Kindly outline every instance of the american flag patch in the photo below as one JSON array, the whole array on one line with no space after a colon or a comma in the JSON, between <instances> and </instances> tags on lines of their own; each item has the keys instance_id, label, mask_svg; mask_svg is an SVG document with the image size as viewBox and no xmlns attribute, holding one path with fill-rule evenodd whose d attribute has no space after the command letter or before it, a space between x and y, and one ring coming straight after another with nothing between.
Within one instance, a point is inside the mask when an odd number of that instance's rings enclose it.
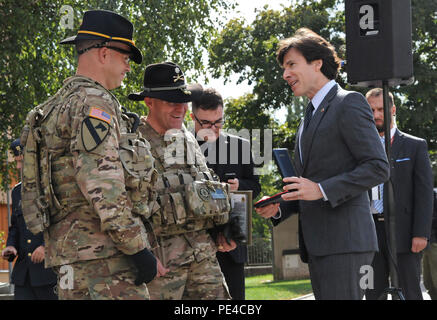
<instances>
[{"instance_id":1,"label":"american flag patch","mask_svg":"<svg viewBox=\"0 0 437 320\"><path fill-rule=\"evenodd\" d=\"M113 117L104 111L98 108L93 107L90 112L89 115L89 116L94 118L99 119L108 123L109 125L111 122L112 118Z\"/></svg>"}]
</instances>

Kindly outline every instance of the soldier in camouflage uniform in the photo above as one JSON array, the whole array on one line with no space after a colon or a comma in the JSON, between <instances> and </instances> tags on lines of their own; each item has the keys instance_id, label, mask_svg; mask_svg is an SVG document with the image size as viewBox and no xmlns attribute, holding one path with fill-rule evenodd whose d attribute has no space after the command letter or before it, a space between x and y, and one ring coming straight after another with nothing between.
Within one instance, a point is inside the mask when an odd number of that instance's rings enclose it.
<instances>
[{"instance_id":1,"label":"soldier in camouflage uniform","mask_svg":"<svg viewBox=\"0 0 437 320\"><path fill-rule=\"evenodd\" d=\"M212 174L206 165L206 161L194 136L182 125L189 102L202 86L186 86L183 73L179 66L170 62L151 64L145 69L143 92L128 95L130 100L144 101L149 108L149 116L141 118L140 131L150 142L158 175L156 186L158 209L152 212L150 219L159 242L159 248L155 250L155 255L158 259L158 269L166 268L163 274L148 284L151 299L230 299L228 290L216 257L216 250L227 251L234 249L236 245L233 240L228 243L221 233L215 243L207 230L227 222L230 209L228 184L219 182Z\"/></svg>"},{"instance_id":2,"label":"soldier in camouflage uniform","mask_svg":"<svg viewBox=\"0 0 437 320\"><path fill-rule=\"evenodd\" d=\"M58 274L58 294L60 299L150 299L146 284L156 276L157 261L151 252L144 225L140 217L132 212L132 200L127 196L125 163L120 157L122 140L128 135L131 121L127 121L119 103L109 90L119 87L126 73L130 71L129 59L141 64L142 56L132 40L133 26L128 20L110 11L92 10L85 13L78 35L64 40L61 44L75 44L79 56L76 75L65 80L62 88L50 99L30 112L27 118L27 125L23 131L22 140L26 141L25 148L23 192L23 208L26 220L34 229L38 229L33 217L44 217L44 232L46 248L46 267L54 267ZM40 173L35 175L35 162ZM38 208L37 213L32 212L33 208Z\"/></svg>"}]
</instances>

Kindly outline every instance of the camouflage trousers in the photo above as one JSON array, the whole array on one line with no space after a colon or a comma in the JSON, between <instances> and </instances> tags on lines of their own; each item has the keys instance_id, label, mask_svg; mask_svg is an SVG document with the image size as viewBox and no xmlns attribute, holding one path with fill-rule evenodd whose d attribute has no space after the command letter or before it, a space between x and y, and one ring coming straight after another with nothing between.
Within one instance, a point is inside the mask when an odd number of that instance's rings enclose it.
<instances>
[{"instance_id":1,"label":"camouflage trousers","mask_svg":"<svg viewBox=\"0 0 437 320\"><path fill-rule=\"evenodd\" d=\"M57 291L60 300L149 300L149 295L148 290L145 284L138 286L134 284L136 269L130 261L128 256L121 255L108 258L77 262L69 265L55 267L54 269L58 276Z\"/></svg>"},{"instance_id":2,"label":"camouflage trousers","mask_svg":"<svg viewBox=\"0 0 437 320\"><path fill-rule=\"evenodd\" d=\"M151 300L221 300L230 299L228 288L225 281L216 257L216 253L217 249L209 234L204 230L203 231L186 233L182 235L160 238L160 248L155 250L155 254L161 261L164 266L170 270L166 275L155 279L147 285L150 294Z\"/></svg>"}]
</instances>

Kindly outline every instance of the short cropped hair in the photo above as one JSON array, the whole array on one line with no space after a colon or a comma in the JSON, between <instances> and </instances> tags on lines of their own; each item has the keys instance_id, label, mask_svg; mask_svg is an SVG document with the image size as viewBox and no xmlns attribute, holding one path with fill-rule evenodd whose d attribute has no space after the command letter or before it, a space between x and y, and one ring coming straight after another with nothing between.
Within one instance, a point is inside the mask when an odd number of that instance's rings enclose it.
<instances>
[{"instance_id":1,"label":"short cropped hair","mask_svg":"<svg viewBox=\"0 0 437 320\"><path fill-rule=\"evenodd\" d=\"M368 99L371 97L375 97L376 98L382 95L383 95L383 89L381 88L373 88L366 93L365 97ZM394 104L394 99L393 95L390 91L388 92L389 98L389 107L391 108Z\"/></svg>"},{"instance_id":2,"label":"short cropped hair","mask_svg":"<svg viewBox=\"0 0 437 320\"><path fill-rule=\"evenodd\" d=\"M341 65L341 59L338 57L334 47L325 39L313 31L307 28L299 28L292 37L280 40L278 49L276 53L278 63L282 66L284 61L284 57L291 48L294 48L300 52L306 60L309 63L315 60L321 59L323 63L322 64L321 71L327 78L331 80L336 78Z\"/></svg>"},{"instance_id":3,"label":"short cropped hair","mask_svg":"<svg viewBox=\"0 0 437 320\"><path fill-rule=\"evenodd\" d=\"M206 88L199 97L192 101L192 111L194 112L198 110L196 109L209 110L215 110L220 106L224 107L223 106L223 101L222 97L218 91L216 89L212 88Z\"/></svg>"},{"instance_id":4,"label":"short cropped hair","mask_svg":"<svg viewBox=\"0 0 437 320\"><path fill-rule=\"evenodd\" d=\"M95 45L100 44L104 41L101 40L80 40L75 43L76 51L77 52L78 52L84 49L89 48Z\"/></svg>"}]
</instances>

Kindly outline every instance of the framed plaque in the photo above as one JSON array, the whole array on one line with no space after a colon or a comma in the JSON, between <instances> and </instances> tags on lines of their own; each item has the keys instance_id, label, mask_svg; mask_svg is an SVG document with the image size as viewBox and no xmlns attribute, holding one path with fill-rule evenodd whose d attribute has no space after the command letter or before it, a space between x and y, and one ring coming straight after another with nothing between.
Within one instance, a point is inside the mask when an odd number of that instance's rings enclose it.
<instances>
[{"instance_id":1,"label":"framed plaque","mask_svg":"<svg viewBox=\"0 0 437 320\"><path fill-rule=\"evenodd\" d=\"M245 236L247 245L252 244L252 215L253 207L252 190L246 191L231 191L230 197L231 199L231 217L238 217L238 221L241 229Z\"/></svg>"}]
</instances>

